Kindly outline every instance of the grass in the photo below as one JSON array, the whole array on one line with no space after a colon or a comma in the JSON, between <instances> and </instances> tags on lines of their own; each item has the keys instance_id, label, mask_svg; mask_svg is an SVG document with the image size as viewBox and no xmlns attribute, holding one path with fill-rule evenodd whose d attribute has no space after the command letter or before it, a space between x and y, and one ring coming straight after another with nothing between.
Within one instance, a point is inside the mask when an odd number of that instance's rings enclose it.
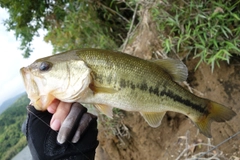
<instances>
[{"instance_id":1,"label":"grass","mask_svg":"<svg viewBox=\"0 0 240 160\"><path fill-rule=\"evenodd\" d=\"M240 24L239 26L240 18L240 1L212 1L188 0L186 1L182 0L180 1L173 1L173 3L166 1L156 4L156 7L151 8L151 12L154 20L156 22L159 33L159 39L162 41L163 53L167 54L171 52L178 54L184 54L185 58L192 54L196 58L200 58L196 68L203 62L212 66L212 72L217 64L219 67L219 61L226 61L228 64L232 55L240 55Z\"/></svg>"},{"instance_id":2,"label":"grass","mask_svg":"<svg viewBox=\"0 0 240 160\"><path fill-rule=\"evenodd\" d=\"M81 48L98 48L116 50L121 46L124 49L134 34L135 29L141 21L143 17L140 12L145 7L151 11L151 18L158 31L158 37L162 48L161 52L164 54L174 53L178 55L183 55L185 59L189 56L200 59L196 66L196 70L202 62L210 65L213 71L216 65L219 66L219 61L226 61L228 64L233 55L240 55L240 0L217 0L213 1L201 0L176 0L170 1L166 0L160 1L141 1L131 0L127 1L115 0L109 0L107 1L100 1L92 2L78 1L74 3L70 3L68 7L68 13L65 17L60 27L49 28L45 40L52 43L55 52L72 49Z\"/></svg>"}]
</instances>

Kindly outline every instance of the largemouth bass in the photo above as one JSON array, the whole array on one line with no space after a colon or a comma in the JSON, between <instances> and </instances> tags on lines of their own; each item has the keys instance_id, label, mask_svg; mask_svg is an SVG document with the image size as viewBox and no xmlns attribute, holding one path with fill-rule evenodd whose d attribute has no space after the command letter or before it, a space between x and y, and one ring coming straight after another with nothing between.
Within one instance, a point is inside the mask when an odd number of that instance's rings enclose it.
<instances>
[{"instance_id":1,"label":"largemouth bass","mask_svg":"<svg viewBox=\"0 0 240 160\"><path fill-rule=\"evenodd\" d=\"M191 93L178 84L177 81L184 81L187 77L187 68L180 60L167 59L151 61L141 59L124 53L98 49L81 49L79 50L73 50L39 59L27 67L20 68L28 96L35 108L39 110L46 110L48 106L55 98L65 102L78 102L88 104L93 104L103 113L110 117L112 116L112 108L114 107L128 111L136 111L140 113L150 126L157 127L161 124L161 121L167 111L174 111L188 116L205 136L211 137L211 121L224 122L229 120L237 114L234 111L222 105L207 99L201 98Z\"/></svg>"}]
</instances>

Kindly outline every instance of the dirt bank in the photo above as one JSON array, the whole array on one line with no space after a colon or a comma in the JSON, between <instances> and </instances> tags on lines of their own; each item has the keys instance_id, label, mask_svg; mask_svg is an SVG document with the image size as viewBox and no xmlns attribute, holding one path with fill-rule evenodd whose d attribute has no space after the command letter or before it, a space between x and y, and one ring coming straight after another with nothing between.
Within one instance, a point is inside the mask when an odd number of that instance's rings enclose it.
<instances>
[{"instance_id":1,"label":"dirt bank","mask_svg":"<svg viewBox=\"0 0 240 160\"><path fill-rule=\"evenodd\" d=\"M109 121L104 117L100 115L99 122L99 139L100 143L96 159L113 160L142 160L183 159L192 158L201 152L206 152L213 147L226 140L223 144L203 157L217 157L221 159L230 159L234 160L240 158L240 134L231 139L227 140L230 136L240 131L240 118L239 114L240 94L240 60L238 57L232 58L231 65L224 63L220 63L221 68L215 67L213 74L209 65L201 64L196 71L195 67L199 60L191 58L183 59L189 70L189 75L187 82L193 89L194 94L215 101L233 109L238 114L232 120L226 123L212 123L212 134L213 138L209 139L198 133L198 129L194 125L187 117L181 114L170 112L168 112L164 118L160 127L156 128L151 128L138 113L118 111L117 116L113 121ZM141 21L131 44L126 47L124 51L139 57L146 59L153 57L155 52L162 49L161 48L154 25L146 10L141 12L143 16L142 24Z\"/></svg>"}]
</instances>

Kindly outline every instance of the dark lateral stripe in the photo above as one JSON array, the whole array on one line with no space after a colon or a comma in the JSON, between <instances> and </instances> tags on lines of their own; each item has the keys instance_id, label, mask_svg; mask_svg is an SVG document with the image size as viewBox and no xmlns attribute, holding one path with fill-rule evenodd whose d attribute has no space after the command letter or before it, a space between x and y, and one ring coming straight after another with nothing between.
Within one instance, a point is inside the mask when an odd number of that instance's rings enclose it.
<instances>
[{"instance_id":1,"label":"dark lateral stripe","mask_svg":"<svg viewBox=\"0 0 240 160\"><path fill-rule=\"evenodd\" d=\"M134 89L139 87L136 85L131 81L127 80L127 81L123 79L121 79L120 82L120 87L123 88L130 88L134 90L136 90Z\"/></svg>"},{"instance_id":2,"label":"dark lateral stripe","mask_svg":"<svg viewBox=\"0 0 240 160\"><path fill-rule=\"evenodd\" d=\"M142 82L141 84L133 84L133 82L128 80L121 79L120 82L120 87L123 88L130 88L134 90L136 88L137 88L143 91L149 91L150 94L153 94L159 96L157 97L161 97L165 96L169 97L175 101L176 101L192 108L193 109L198 111L202 113L205 113L206 111L201 105L193 103L193 102L187 99L185 99L180 96L175 94L171 91L168 90L168 91L165 90L159 91L159 88L155 87L154 89L152 86L148 87L147 83Z\"/></svg>"},{"instance_id":3,"label":"dark lateral stripe","mask_svg":"<svg viewBox=\"0 0 240 160\"><path fill-rule=\"evenodd\" d=\"M169 97L175 101L179 102L187 106L192 108L193 109L198 111L202 113L205 113L206 111L201 105L193 103L193 102L187 99L185 99L180 96L175 94L171 91L168 91L164 90L160 92L159 92L158 88L154 88L153 90L150 86L149 92L154 94L158 96L165 96Z\"/></svg>"},{"instance_id":4,"label":"dark lateral stripe","mask_svg":"<svg viewBox=\"0 0 240 160\"><path fill-rule=\"evenodd\" d=\"M166 94L166 96L168 96L181 103L186 105L187 106L191 107L191 108L196 110L202 113L205 113L205 109L200 105L199 104L191 103L193 102L187 99L182 98L181 96L177 95L170 91L166 92L166 93L164 92L160 94Z\"/></svg>"}]
</instances>

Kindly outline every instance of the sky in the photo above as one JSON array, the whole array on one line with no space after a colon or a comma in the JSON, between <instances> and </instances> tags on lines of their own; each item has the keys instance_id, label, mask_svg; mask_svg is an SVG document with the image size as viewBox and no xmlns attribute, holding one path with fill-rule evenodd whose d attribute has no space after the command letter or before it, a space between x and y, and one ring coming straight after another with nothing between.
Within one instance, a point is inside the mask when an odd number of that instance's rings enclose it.
<instances>
[{"instance_id":1,"label":"sky","mask_svg":"<svg viewBox=\"0 0 240 160\"><path fill-rule=\"evenodd\" d=\"M6 10L0 8L0 55L1 53L0 60L0 105L6 100L16 95L24 92L25 90L23 81L19 71L21 67L27 66L29 65L37 59L43 57L45 57L52 54L52 49L53 51L52 45L47 43L43 41L44 34L45 32L42 30L39 31L40 35L40 37L35 37L32 43L33 51L31 54L30 58L25 58L24 59L22 55L23 51L19 49L20 45L20 41L15 39L14 32L8 32L6 27L4 26L3 21L4 20L8 18L8 14Z\"/></svg>"}]
</instances>

